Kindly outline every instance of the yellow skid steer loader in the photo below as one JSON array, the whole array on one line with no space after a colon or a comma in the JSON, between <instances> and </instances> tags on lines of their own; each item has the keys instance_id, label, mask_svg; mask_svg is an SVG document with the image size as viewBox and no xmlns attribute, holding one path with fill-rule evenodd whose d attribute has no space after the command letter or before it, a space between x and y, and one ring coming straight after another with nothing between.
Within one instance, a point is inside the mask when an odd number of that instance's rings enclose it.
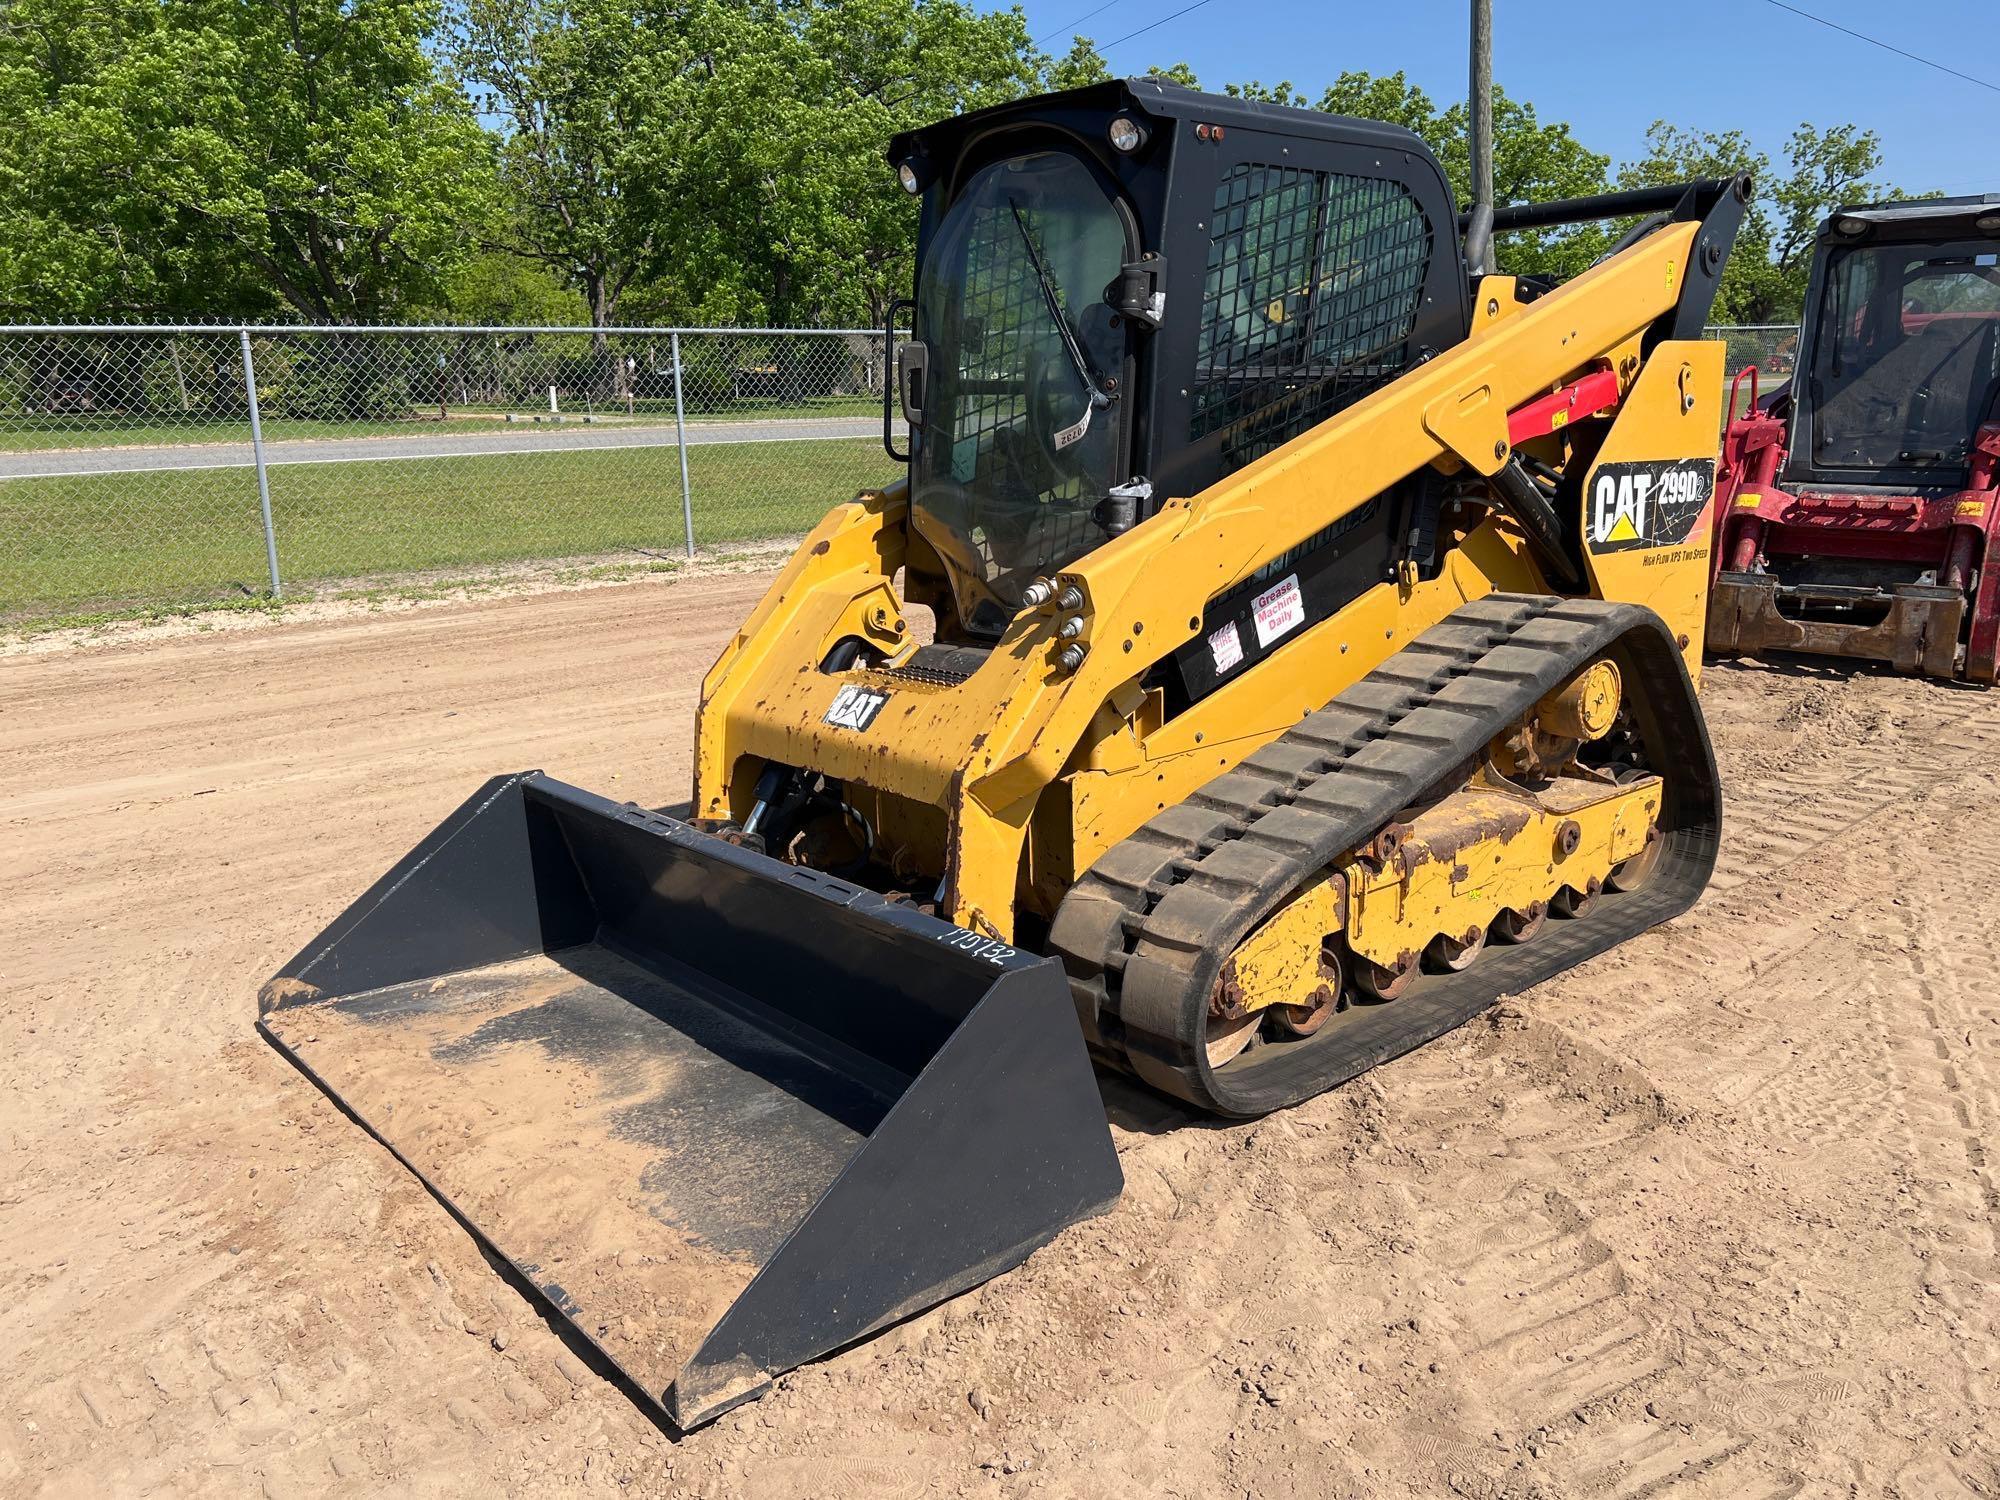
<instances>
[{"instance_id":1,"label":"yellow skid steer loader","mask_svg":"<svg viewBox=\"0 0 2000 1500\"><path fill-rule=\"evenodd\" d=\"M829 510L722 653L703 688L692 822L610 802L531 771L490 781L264 988L262 1032L396 1153L677 1424L698 1425L808 1360L1002 1272L1121 1191L1092 1060L1208 1111L1252 1116L1318 1093L1687 908L1708 879L1720 818L1715 768L1695 690L1704 624L1724 351L1700 336L1748 191L1739 179L1498 211L1494 231L1633 219L1599 263L1559 286L1492 274L1485 217L1463 224L1430 151L1405 130L1131 80L1000 106L896 138L889 160L922 209L912 338L900 347L883 441L907 475Z\"/></svg>"}]
</instances>

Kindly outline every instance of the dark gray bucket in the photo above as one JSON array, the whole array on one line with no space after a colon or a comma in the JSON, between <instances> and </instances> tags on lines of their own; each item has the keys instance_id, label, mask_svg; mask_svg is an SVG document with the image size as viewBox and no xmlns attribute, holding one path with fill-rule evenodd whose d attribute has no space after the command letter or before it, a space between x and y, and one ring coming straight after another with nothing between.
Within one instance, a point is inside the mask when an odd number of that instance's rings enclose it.
<instances>
[{"instance_id":1,"label":"dark gray bucket","mask_svg":"<svg viewBox=\"0 0 2000 1500\"><path fill-rule=\"evenodd\" d=\"M680 1427L692 1427L761 1392L774 1376L1008 1270L1066 1226L1110 1207L1123 1183L1061 968L834 879L750 853L673 820L527 772L492 780L267 983L260 997L260 1031L394 1153Z\"/></svg>"}]
</instances>

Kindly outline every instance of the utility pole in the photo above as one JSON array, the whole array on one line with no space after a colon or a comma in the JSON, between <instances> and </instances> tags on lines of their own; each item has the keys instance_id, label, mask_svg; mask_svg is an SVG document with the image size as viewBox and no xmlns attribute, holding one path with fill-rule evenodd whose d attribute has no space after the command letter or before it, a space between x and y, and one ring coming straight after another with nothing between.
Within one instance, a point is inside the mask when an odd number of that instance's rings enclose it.
<instances>
[{"instance_id":1,"label":"utility pole","mask_svg":"<svg viewBox=\"0 0 2000 1500\"><path fill-rule=\"evenodd\" d=\"M1473 274L1490 273L1494 198L1492 86L1492 0L1471 0L1469 106L1469 135L1472 207L1465 238L1469 268Z\"/></svg>"}]
</instances>

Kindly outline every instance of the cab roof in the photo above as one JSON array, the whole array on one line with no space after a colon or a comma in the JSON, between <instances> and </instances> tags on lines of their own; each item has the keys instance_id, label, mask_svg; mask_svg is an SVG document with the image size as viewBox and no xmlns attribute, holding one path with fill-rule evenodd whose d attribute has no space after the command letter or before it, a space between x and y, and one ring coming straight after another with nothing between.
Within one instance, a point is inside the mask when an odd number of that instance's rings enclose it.
<instances>
[{"instance_id":1,"label":"cab roof","mask_svg":"<svg viewBox=\"0 0 2000 1500\"><path fill-rule=\"evenodd\" d=\"M1158 120L1190 120L1284 136L1415 153L1434 161L1424 140L1404 127L1382 122L1192 90L1155 76L1108 81L1070 90L1026 97L897 134L889 142L886 154L890 162L900 162L919 149L937 158L955 157L967 138L993 127L1061 115L1096 114L1106 118L1123 110Z\"/></svg>"},{"instance_id":2,"label":"cab roof","mask_svg":"<svg viewBox=\"0 0 2000 1500\"><path fill-rule=\"evenodd\" d=\"M1843 219L1858 220L1877 230L1898 231L1932 237L1973 233L1976 220L2000 216L2000 193L1906 200L1844 206L1829 215L1819 226L1820 239L1844 243L1854 237L1841 234L1835 226Z\"/></svg>"}]
</instances>

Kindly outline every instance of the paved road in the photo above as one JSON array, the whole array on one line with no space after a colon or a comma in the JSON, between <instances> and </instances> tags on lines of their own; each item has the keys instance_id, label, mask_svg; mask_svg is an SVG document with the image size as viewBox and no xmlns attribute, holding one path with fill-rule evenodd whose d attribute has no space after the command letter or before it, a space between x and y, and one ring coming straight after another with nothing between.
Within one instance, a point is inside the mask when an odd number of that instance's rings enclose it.
<instances>
[{"instance_id":1,"label":"paved road","mask_svg":"<svg viewBox=\"0 0 2000 1500\"><path fill-rule=\"evenodd\" d=\"M337 439L283 440L264 444L267 465L383 461L676 445L674 426L550 425L514 424L483 431ZM255 463L250 443L244 442L0 453L0 479L189 469L250 467ZM880 437L879 417L692 423L687 426L688 446Z\"/></svg>"}]
</instances>

